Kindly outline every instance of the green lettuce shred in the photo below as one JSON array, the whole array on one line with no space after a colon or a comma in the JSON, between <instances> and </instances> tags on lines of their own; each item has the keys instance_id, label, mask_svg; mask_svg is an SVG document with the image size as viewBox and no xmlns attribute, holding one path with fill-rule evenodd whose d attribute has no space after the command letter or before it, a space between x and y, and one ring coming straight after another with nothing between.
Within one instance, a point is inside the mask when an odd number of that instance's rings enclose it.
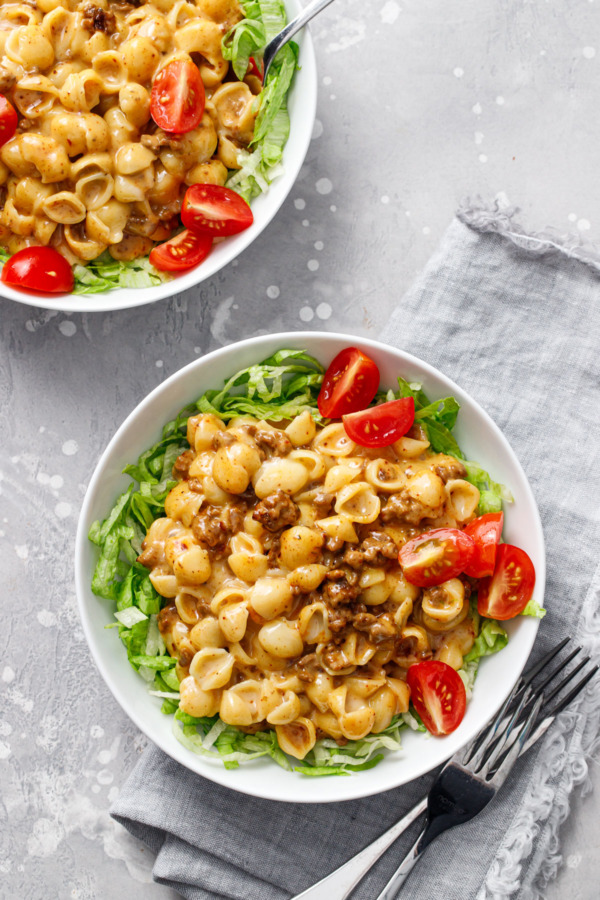
<instances>
[{"instance_id":1,"label":"green lettuce shred","mask_svg":"<svg viewBox=\"0 0 600 900\"><path fill-rule=\"evenodd\" d=\"M162 712L173 717L173 728L177 739L193 752L220 759L227 768L236 768L241 764L267 755L285 769L292 770L292 764L279 746L275 729L250 735L221 721L218 716L194 719L179 708L179 680L175 671L176 659L168 655L156 621L159 611L169 601L161 597L151 584L148 570L137 561L144 538L152 522L163 515L165 498L176 483L171 474L177 457L187 448L187 418L200 412L211 412L226 421L239 414L272 421L287 421L307 409L317 421L323 422L316 405L325 370L318 360L303 350L286 348L234 374L220 389L206 390L197 402L184 407L175 418L164 426L160 439L122 471L132 480L116 501L105 521L92 523L88 537L100 550L91 585L95 594L110 601L118 612L135 607L140 613L124 616L131 628L119 621L106 627L117 628L131 664L148 683L148 689L162 700ZM385 731L339 747L331 738L319 740L295 771L309 777L347 775L373 767L382 759L382 751L401 748L401 729L426 730L412 705L408 713L396 717ZM399 396L414 396L418 422L426 429L433 449L463 458L459 449L453 453L452 433L460 406L452 396L431 403L419 385L399 379ZM500 651L509 639L500 623L479 617L474 596L470 607L477 637L459 673L470 693L481 657ZM505 488L495 483L476 463L464 462L472 479L500 497L500 502L509 496ZM541 616L545 611L531 601L524 614ZM382 403L398 394L380 392L376 399Z\"/></svg>"},{"instance_id":2,"label":"green lettuce shred","mask_svg":"<svg viewBox=\"0 0 600 900\"><path fill-rule=\"evenodd\" d=\"M540 606L537 600L532 598L528 603L521 615L533 617L541 619L546 615L547 610Z\"/></svg>"},{"instance_id":3,"label":"green lettuce shred","mask_svg":"<svg viewBox=\"0 0 600 900\"><path fill-rule=\"evenodd\" d=\"M88 294L104 292L116 288L146 288L155 286L171 279L167 272L160 272L151 265L148 257L142 257L128 261L114 260L108 251L104 251L100 256L86 265L75 265L73 269L75 281L73 293L78 294Z\"/></svg>"},{"instance_id":4,"label":"green lettuce shred","mask_svg":"<svg viewBox=\"0 0 600 900\"><path fill-rule=\"evenodd\" d=\"M240 169L229 175L227 186L239 193L247 202L267 189L272 180L281 172L280 162L283 154L283 149L289 135L290 125L287 103L287 96L298 62L299 47L290 41L279 52L271 65L263 88L256 100L257 114L253 139L250 152L239 150ZM282 30L287 21L285 7L281 0L247 0L243 5L245 18L234 26L224 37L222 43L222 52L225 59L230 60L235 73L241 81L245 77L251 56L259 63L262 58L262 53L269 40Z\"/></svg>"}]
</instances>

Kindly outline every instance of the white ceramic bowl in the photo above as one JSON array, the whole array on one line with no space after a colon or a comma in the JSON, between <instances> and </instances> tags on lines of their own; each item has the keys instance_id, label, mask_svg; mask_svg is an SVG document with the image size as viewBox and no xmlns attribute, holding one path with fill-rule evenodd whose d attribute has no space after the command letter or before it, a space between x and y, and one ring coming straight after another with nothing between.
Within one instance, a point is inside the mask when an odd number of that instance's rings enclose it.
<instances>
[{"instance_id":1,"label":"white ceramic bowl","mask_svg":"<svg viewBox=\"0 0 600 900\"><path fill-rule=\"evenodd\" d=\"M249 229L216 245L205 262L178 277L154 287L136 289L122 288L98 294L52 294L21 292L0 282L0 296L31 306L70 312L102 312L145 305L184 291L209 279L234 259L254 241L272 220L292 188L302 165L311 139L316 110L317 92L317 75L314 48L309 31L305 29L293 39L300 45L299 65L288 98L290 117L290 133L283 153L283 173L273 181L268 191L251 201L255 221ZM289 21L303 9L300 0L285 0Z\"/></svg>"},{"instance_id":2,"label":"white ceramic bowl","mask_svg":"<svg viewBox=\"0 0 600 900\"><path fill-rule=\"evenodd\" d=\"M331 802L367 796L399 786L433 769L470 740L500 707L523 669L537 633L538 619L523 618L505 623L511 639L503 652L483 660L464 720L455 732L442 739L404 730L403 750L390 754L374 768L348 777L309 778L282 770L271 759L262 759L227 771L219 761L202 758L185 749L172 734L172 717L160 713L160 701L148 694L146 684L131 667L124 648L112 630L104 630L105 625L114 621L112 604L92 595L90 583L98 551L86 539L92 521L104 518L129 481L120 471L159 439L162 425L174 417L181 408L198 398L208 388L219 387L224 379L238 370L263 359L282 347L305 348L326 365L345 346L357 345L377 361L384 386L395 386L398 373L411 381L420 381L431 398L454 395L462 405L455 434L467 457L478 461L499 481L510 487L516 501L506 509L504 539L525 549L534 562L537 575L535 597L542 604L545 579L544 541L540 519L529 483L511 447L489 416L456 384L434 368L412 356L380 343L346 335L305 332L256 337L215 351L183 368L154 390L125 420L104 452L91 479L81 512L76 543L76 586L83 627L94 658L110 690L134 723L156 744L183 765L213 781L242 792L274 800L297 802Z\"/></svg>"}]
</instances>

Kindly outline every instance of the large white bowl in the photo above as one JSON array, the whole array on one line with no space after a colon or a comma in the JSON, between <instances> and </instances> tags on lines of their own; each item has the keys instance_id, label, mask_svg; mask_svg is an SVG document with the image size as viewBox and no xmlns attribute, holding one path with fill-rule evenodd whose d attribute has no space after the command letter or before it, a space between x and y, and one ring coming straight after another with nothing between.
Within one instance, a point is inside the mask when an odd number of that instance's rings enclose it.
<instances>
[{"instance_id":1,"label":"large white bowl","mask_svg":"<svg viewBox=\"0 0 600 900\"><path fill-rule=\"evenodd\" d=\"M311 139L316 110L317 92L317 74L314 48L309 31L306 27L295 39L300 46L299 65L288 98L290 117L290 133L284 149L282 174L274 180L267 191L252 201L254 223L249 229L216 245L205 262L180 276L154 287L137 289L121 288L98 294L52 294L21 292L0 282L0 296L31 306L70 312L102 312L145 305L184 291L212 277L235 258L255 240L271 221L290 192L302 165ZM299 13L303 7L299 0L285 0L289 21Z\"/></svg>"},{"instance_id":2,"label":"large white bowl","mask_svg":"<svg viewBox=\"0 0 600 900\"><path fill-rule=\"evenodd\" d=\"M254 761L235 770L226 770L219 761L202 758L185 749L172 734L172 717L161 714L160 701L148 694L146 684L131 667L124 648L113 631L103 628L114 621L112 604L93 595L90 586L97 553L86 537L92 521L104 518L129 481L120 471L160 438L161 426L210 387L219 387L226 377L284 347L304 348L327 365L344 346L358 345L378 363L384 386L395 386L398 373L411 381L420 381L431 398L454 395L462 405L455 434L465 453L488 469L495 479L509 486L515 501L505 513L505 539L525 549L534 562L537 575L535 598L542 604L545 579L544 541L539 515L529 483L511 447L491 418L455 383L428 364L408 354L377 342L345 335L305 332L256 337L215 351L181 369L147 396L123 423L104 452L91 479L79 521L75 558L77 594L84 630L97 666L116 699L135 724L159 747L189 769L213 781L242 792L274 800L297 802L332 802L366 796L399 786L431 770L468 742L495 713L515 683L527 659L536 635L539 620L524 617L506 623L510 638L507 648L497 655L483 659L465 719L455 733L440 739L404 730L403 750L389 754L375 768L347 777L308 778L282 770L270 759Z\"/></svg>"}]
</instances>

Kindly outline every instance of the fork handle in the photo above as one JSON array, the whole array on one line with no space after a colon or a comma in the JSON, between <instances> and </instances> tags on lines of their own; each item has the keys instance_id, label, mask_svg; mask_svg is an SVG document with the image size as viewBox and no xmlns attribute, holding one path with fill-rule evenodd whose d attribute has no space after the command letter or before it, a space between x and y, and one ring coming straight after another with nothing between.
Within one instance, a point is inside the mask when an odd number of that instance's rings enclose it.
<instances>
[{"instance_id":1,"label":"fork handle","mask_svg":"<svg viewBox=\"0 0 600 900\"><path fill-rule=\"evenodd\" d=\"M424 829L409 852L406 856L376 900L396 900L398 891L415 865L425 848L422 841L426 829Z\"/></svg>"},{"instance_id":2,"label":"fork handle","mask_svg":"<svg viewBox=\"0 0 600 900\"><path fill-rule=\"evenodd\" d=\"M362 851L340 867L296 897L291 900L345 900L356 886L390 845L411 825L414 820L427 809L427 796L410 810L407 814Z\"/></svg>"}]
</instances>

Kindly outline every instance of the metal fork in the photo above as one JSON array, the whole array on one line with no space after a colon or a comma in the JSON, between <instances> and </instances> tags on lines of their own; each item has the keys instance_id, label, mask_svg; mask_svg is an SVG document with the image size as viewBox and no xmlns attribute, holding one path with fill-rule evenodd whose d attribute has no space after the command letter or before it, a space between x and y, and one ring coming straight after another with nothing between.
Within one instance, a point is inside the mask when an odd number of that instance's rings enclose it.
<instances>
[{"instance_id":1,"label":"metal fork","mask_svg":"<svg viewBox=\"0 0 600 900\"><path fill-rule=\"evenodd\" d=\"M595 666L565 695L552 706L552 702L590 660L586 657L545 696L543 691L583 649L579 646L551 671L546 671L549 665L571 639L565 638L522 676L491 724L485 727L477 738L453 757L440 772L428 796L424 798L398 822L357 855L319 882L297 896L292 900L345 900L374 864L391 845L421 814L427 810L426 826L415 844L377 900L392 900L420 856L431 841L445 830L472 818L487 805L507 776L519 755L527 751L548 729L556 717L583 689L600 667ZM532 682L543 673L543 680L534 687Z\"/></svg>"}]
</instances>

